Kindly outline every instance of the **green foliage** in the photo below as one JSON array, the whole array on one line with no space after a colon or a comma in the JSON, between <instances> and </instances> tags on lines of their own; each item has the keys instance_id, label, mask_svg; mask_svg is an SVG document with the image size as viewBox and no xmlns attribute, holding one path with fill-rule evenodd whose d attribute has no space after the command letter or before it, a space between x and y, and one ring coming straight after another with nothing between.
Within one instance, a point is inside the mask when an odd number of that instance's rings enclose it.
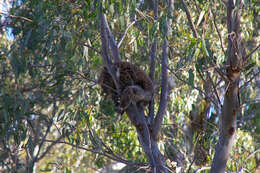
<instances>
[{"instance_id":1,"label":"green foliage","mask_svg":"<svg viewBox=\"0 0 260 173\"><path fill-rule=\"evenodd\" d=\"M12 18L11 27L15 39L10 41L6 35L0 38L0 133L1 137L0 146L0 170L18 172L24 171L28 165L33 163L37 172L91 172L105 167L113 162L106 154L115 155L137 163L145 163L147 159L139 144L137 134L126 114L120 116L115 112L113 104L109 98L101 94L100 88L97 84L97 79L102 66L102 59L99 53L101 46L98 13L101 1L60 0L15 1L9 13L16 16L23 16L33 22L19 18ZM181 2L175 0L170 34L168 38L169 44L169 76L173 77L176 82L176 87L169 92L169 101L159 142L161 151L165 154L165 158L173 170L181 169L185 171L193 171L199 167L193 164L195 143L199 144L204 147L208 161L204 166L209 166L212 160L217 137L217 128L219 108L211 103L206 114L208 100L199 90L214 96L213 87L206 91L206 84L210 83L205 76L209 73L211 80L215 83L222 101L225 87L211 63L220 66L225 66L227 45L226 41L227 33L225 21L226 11L221 1L215 3L201 0L188 2L193 21L199 34L199 38L194 38ZM159 11L158 20L154 21L151 3L146 1L137 8L138 1L128 1L110 0L103 3L103 9L116 41L119 42L128 26L136 19L136 23L130 27L120 48L120 52L122 59L136 64L148 72L149 59L151 43L156 40L158 45L155 69L155 84L160 82L160 61L162 52L161 45L166 32L165 27L168 15L165 1L159 2ZM230 160L228 164L228 171L237 171L243 168L250 172L255 172L258 153L251 155L259 145L258 141L260 132L259 117L259 86L255 80L241 89L241 113L238 118L240 127ZM245 1L246 10L242 13L242 22L243 38L247 46L248 52L252 51L259 42L259 19L255 17L259 12L260 7L257 1ZM241 84L245 84L259 69L259 51L256 51L248 61L241 76ZM205 122L203 132L191 132L191 113L203 114ZM225 52L222 49L212 16L213 12L217 14L216 23L221 35ZM159 88L155 92L155 109L158 110Z\"/></svg>"}]
</instances>

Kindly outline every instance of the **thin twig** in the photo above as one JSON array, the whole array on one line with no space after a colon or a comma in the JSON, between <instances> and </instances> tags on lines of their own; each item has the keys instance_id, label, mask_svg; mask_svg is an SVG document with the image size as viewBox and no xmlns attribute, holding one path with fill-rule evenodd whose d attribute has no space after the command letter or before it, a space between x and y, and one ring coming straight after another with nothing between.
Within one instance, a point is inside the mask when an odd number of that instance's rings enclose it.
<instances>
[{"instance_id":1,"label":"thin twig","mask_svg":"<svg viewBox=\"0 0 260 173\"><path fill-rule=\"evenodd\" d=\"M223 45L222 37L219 30L217 25L216 22L216 15L212 9L211 10L212 13L214 26L217 32L221 45L221 48L224 55L225 53L225 51Z\"/></svg>"},{"instance_id":2,"label":"thin twig","mask_svg":"<svg viewBox=\"0 0 260 173\"><path fill-rule=\"evenodd\" d=\"M87 77L82 73L78 71L76 71L68 70L68 72L74 73L80 75L80 77L81 77L87 80L96 84L99 84L98 81L91 79L90 79ZM100 84L103 86L107 87L115 92L117 92L115 89L110 86L109 86L105 84Z\"/></svg>"},{"instance_id":3,"label":"thin twig","mask_svg":"<svg viewBox=\"0 0 260 173\"><path fill-rule=\"evenodd\" d=\"M187 16L190 26L193 32L193 36L196 38L198 38L198 34L196 30L195 26L192 20L191 15L187 6L184 0L181 0L182 3Z\"/></svg>"},{"instance_id":4,"label":"thin twig","mask_svg":"<svg viewBox=\"0 0 260 173\"><path fill-rule=\"evenodd\" d=\"M198 90L199 92L205 96L205 98L209 99L215 106L215 108L218 108L218 104L209 96L206 94L208 93L206 93L199 88L198 87L189 85L189 83L176 74L173 70L173 69L168 68L172 74L174 74L175 77L182 82L188 85L194 89Z\"/></svg>"},{"instance_id":5,"label":"thin twig","mask_svg":"<svg viewBox=\"0 0 260 173\"><path fill-rule=\"evenodd\" d=\"M243 90L252 80L260 74L260 69L258 72L254 74L251 78L240 87L240 90Z\"/></svg>"},{"instance_id":6,"label":"thin twig","mask_svg":"<svg viewBox=\"0 0 260 173\"><path fill-rule=\"evenodd\" d=\"M132 26L138 21L134 20L133 22L128 25L122 37L117 45L117 46L119 49L127 33L131 26Z\"/></svg>"},{"instance_id":7,"label":"thin twig","mask_svg":"<svg viewBox=\"0 0 260 173\"><path fill-rule=\"evenodd\" d=\"M36 157L36 161L34 162L38 162L39 161L46 156L46 153L47 155L52 148L53 147L59 142L57 141L60 141L63 137L64 136L60 136L56 141L47 146L47 147L43 153L37 158Z\"/></svg>"},{"instance_id":8,"label":"thin twig","mask_svg":"<svg viewBox=\"0 0 260 173\"><path fill-rule=\"evenodd\" d=\"M220 76L225 82L229 82L229 79L227 78L225 73L221 71L221 70L212 60L210 63L213 67L214 69Z\"/></svg>"},{"instance_id":9,"label":"thin twig","mask_svg":"<svg viewBox=\"0 0 260 173\"><path fill-rule=\"evenodd\" d=\"M0 11L0 14L4 15L11 18L18 18L32 23L33 21L32 20L22 16L19 16L11 15L2 11Z\"/></svg>"},{"instance_id":10,"label":"thin twig","mask_svg":"<svg viewBox=\"0 0 260 173\"><path fill-rule=\"evenodd\" d=\"M212 168L210 167L200 167L202 168L198 168L194 173L198 173L204 170L208 170Z\"/></svg>"},{"instance_id":11,"label":"thin twig","mask_svg":"<svg viewBox=\"0 0 260 173\"><path fill-rule=\"evenodd\" d=\"M89 48L101 55L101 52L95 48L91 46L90 45L85 43L81 41L77 43L84 45L82 46L85 46Z\"/></svg>"},{"instance_id":12,"label":"thin twig","mask_svg":"<svg viewBox=\"0 0 260 173\"><path fill-rule=\"evenodd\" d=\"M256 48L247 55L246 56L244 59L245 62L250 56L252 56L253 53L259 48L260 48L260 43Z\"/></svg>"},{"instance_id":13,"label":"thin twig","mask_svg":"<svg viewBox=\"0 0 260 173\"><path fill-rule=\"evenodd\" d=\"M212 86L214 90L214 92L217 98L219 105L221 105L221 102L216 88L216 84L215 86L214 83L208 71L207 70L207 74L210 80Z\"/></svg>"},{"instance_id":14,"label":"thin twig","mask_svg":"<svg viewBox=\"0 0 260 173\"><path fill-rule=\"evenodd\" d=\"M127 165L133 166L137 166L137 167L141 166L145 166L147 164L141 163L135 163L131 161L123 159L124 158L115 158L106 153L97 151L97 150L90 149L80 146L67 142L63 141L59 141L55 140L44 139L44 142L55 142L57 143L69 145L76 148L91 152L93 153L102 155L108 157L109 159L123 163Z\"/></svg>"}]
</instances>

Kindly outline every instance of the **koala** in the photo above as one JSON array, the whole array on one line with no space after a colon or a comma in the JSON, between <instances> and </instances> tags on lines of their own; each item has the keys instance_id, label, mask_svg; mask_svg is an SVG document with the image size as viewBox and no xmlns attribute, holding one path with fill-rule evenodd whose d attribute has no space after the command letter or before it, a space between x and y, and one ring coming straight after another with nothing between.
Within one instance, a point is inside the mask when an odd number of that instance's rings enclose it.
<instances>
[{"instance_id":1,"label":"koala","mask_svg":"<svg viewBox=\"0 0 260 173\"><path fill-rule=\"evenodd\" d=\"M115 105L116 111L123 113L128 107L132 102L136 102L137 104L141 104L145 106L149 103L152 98L153 92L153 84L151 80L144 71L135 65L128 62L116 62L118 63L113 63L111 68L115 71L117 81L119 85L119 92L118 94L117 89L113 79L109 73L106 67L103 67L101 73L99 77L98 82L101 86L103 92L110 96Z\"/></svg>"}]
</instances>

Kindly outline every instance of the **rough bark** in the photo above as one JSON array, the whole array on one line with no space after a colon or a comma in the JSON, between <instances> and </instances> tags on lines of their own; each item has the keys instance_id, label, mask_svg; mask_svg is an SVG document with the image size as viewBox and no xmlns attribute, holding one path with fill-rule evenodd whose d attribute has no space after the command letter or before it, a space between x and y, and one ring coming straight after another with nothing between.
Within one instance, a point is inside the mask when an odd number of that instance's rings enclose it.
<instances>
[{"instance_id":1,"label":"rough bark","mask_svg":"<svg viewBox=\"0 0 260 173\"><path fill-rule=\"evenodd\" d=\"M226 87L227 87L224 99L224 104L222 108L222 112L220 116L220 134L218 143L216 147L216 151L214 157L211 167L211 173L224 173L226 165L232 146L234 136L236 129L236 123L237 115L239 108L240 104L239 97L239 81L240 73L242 66L242 55L240 31L240 21L241 1L238 6L238 10L234 10L235 6L232 0L227 1L227 16L228 38L228 51L227 70L226 68L228 80L226 83Z\"/></svg>"}]
</instances>

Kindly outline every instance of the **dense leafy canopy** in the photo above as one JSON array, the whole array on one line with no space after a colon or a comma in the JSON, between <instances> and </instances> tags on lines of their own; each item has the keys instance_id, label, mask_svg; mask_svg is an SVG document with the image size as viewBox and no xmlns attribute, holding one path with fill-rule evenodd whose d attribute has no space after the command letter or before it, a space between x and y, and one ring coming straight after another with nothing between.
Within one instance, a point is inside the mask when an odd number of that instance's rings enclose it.
<instances>
[{"instance_id":1,"label":"dense leafy canopy","mask_svg":"<svg viewBox=\"0 0 260 173\"><path fill-rule=\"evenodd\" d=\"M99 1L81 0L15 0L8 3L12 5L9 11L10 15L2 13L3 17L0 24L4 26L1 31L0 52L0 170L19 172L26 169L33 168L38 172L42 171L49 172L92 172L103 169L114 162L126 163L125 172L129 169L137 170L139 166L144 166L147 159L140 146L136 132L126 114L119 116L115 111L112 102L102 92L96 81L103 65L101 55L101 43L99 29L99 18L98 13L100 6ZM120 52L122 59L136 64L149 74L149 68L151 44L155 39L158 43L155 67L155 109L158 109L160 82L160 61L162 53L161 46L165 30L166 18L171 19L169 34L169 86L168 107L165 115L159 140L159 147L165 158L170 169L178 171L191 172L203 166L209 166L212 161L218 136L218 116L221 112L221 108L226 87L220 73L216 72L215 67L225 67L227 45L226 9L222 1L193 1L187 2L198 36L194 36L181 1L175 0L173 15L168 17L166 1L160 1L158 7L159 11L158 20L154 20L153 6L147 1L127 1L112 0L103 2L103 11L106 15L110 27L117 43L121 41ZM259 82L260 51L258 49L249 57L241 75L240 88L240 111L238 115L238 128L230 160L227 165L227 171L237 171L254 172L259 166L260 153L259 146L260 121ZM260 5L258 1L245 1L241 19L241 34L248 54L256 48L260 41Z\"/></svg>"}]
</instances>

